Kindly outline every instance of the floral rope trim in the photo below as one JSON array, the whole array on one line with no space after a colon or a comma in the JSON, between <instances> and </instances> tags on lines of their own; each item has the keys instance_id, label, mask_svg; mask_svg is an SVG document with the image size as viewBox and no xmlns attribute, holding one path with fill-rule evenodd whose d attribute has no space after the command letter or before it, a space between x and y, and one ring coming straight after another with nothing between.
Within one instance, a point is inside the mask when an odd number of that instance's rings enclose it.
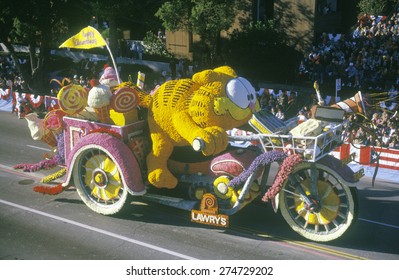
<instances>
[{"instance_id":1,"label":"floral rope trim","mask_svg":"<svg viewBox=\"0 0 399 280\"><path fill-rule=\"evenodd\" d=\"M99 129L94 129L89 131L86 135L94 133L105 133L115 137L119 139L122 139L122 136L118 133L114 131L104 128L97 128Z\"/></svg>"},{"instance_id":2,"label":"floral rope trim","mask_svg":"<svg viewBox=\"0 0 399 280\"><path fill-rule=\"evenodd\" d=\"M36 192L38 192L44 194L52 195L56 195L64 191L66 188L63 187L62 184L58 184L57 186L36 186L32 189Z\"/></svg>"},{"instance_id":3,"label":"floral rope trim","mask_svg":"<svg viewBox=\"0 0 399 280\"><path fill-rule=\"evenodd\" d=\"M66 168L62 168L54 173L47 176L41 179L41 182L44 183L49 183L61 177L66 174Z\"/></svg>"},{"instance_id":4,"label":"floral rope trim","mask_svg":"<svg viewBox=\"0 0 399 280\"><path fill-rule=\"evenodd\" d=\"M292 173L295 166L303 161L303 157L299 154L295 154L287 157L280 166L277 174L272 186L270 187L264 195L262 199L262 201L266 202L270 199L273 199L281 190L285 181L286 181L291 173Z\"/></svg>"},{"instance_id":5,"label":"floral rope trim","mask_svg":"<svg viewBox=\"0 0 399 280\"><path fill-rule=\"evenodd\" d=\"M49 159L38 162L40 163L32 164L18 164L12 167L15 169L21 169L25 172L35 172L44 169L49 170L47 169L51 169L57 166L58 164L58 156L56 155L51 159Z\"/></svg>"},{"instance_id":6,"label":"floral rope trim","mask_svg":"<svg viewBox=\"0 0 399 280\"><path fill-rule=\"evenodd\" d=\"M260 166L265 166L273 162L280 162L284 160L287 156L284 152L276 150L272 150L272 151L267 152L260 155L254 159L254 160L249 167L249 168L244 171L238 176L233 179L229 182L229 186L236 187L240 186L241 185L248 179L250 175L257 171Z\"/></svg>"}]
</instances>

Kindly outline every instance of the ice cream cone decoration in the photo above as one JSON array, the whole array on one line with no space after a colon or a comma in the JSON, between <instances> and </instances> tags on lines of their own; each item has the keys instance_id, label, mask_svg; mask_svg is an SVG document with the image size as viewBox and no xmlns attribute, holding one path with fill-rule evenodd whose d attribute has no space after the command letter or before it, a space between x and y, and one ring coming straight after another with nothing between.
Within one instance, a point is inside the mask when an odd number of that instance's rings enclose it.
<instances>
[{"instance_id":1,"label":"ice cream cone decoration","mask_svg":"<svg viewBox=\"0 0 399 280\"><path fill-rule=\"evenodd\" d=\"M45 129L45 133L40 140L48 145L52 148L58 147L57 146L57 141L55 137L55 136L51 130L47 129Z\"/></svg>"},{"instance_id":2,"label":"ice cream cone decoration","mask_svg":"<svg viewBox=\"0 0 399 280\"><path fill-rule=\"evenodd\" d=\"M94 87L89 91L88 100L88 106L94 109L94 110L97 115L98 121L108 124L113 124L113 123L110 117L110 102L112 95L112 93L109 87L110 86L95 83Z\"/></svg>"},{"instance_id":3,"label":"ice cream cone decoration","mask_svg":"<svg viewBox=\"0 0 399 280\"><path fill-rule=\"evenodd\" d=\"M99 80L99 83L103 85L107 85L111 90L119 84L117 76L115 71L114 68L107 66L104 70L104 72Z\"/></svg>"},{"instance_id":4,"label":"ice cream cone decoration","mask_svg":"<svg viewBox=\"0 0 399 280\"><path fill-rule=\"evenodd\" d=\"M338 102L335 104L329 106L337 108L344 110L347 113L351 114L355 114L357 113L365 115L367 114L365 104L361 93L359 90L354 96L343 101Z\"/></svg>"},{"instance_id":5,"label":"ice cream cone decoration","mask_svg":"<svg viewBox=\"0 0 399 280\"><path fill-rule=\"evenodd\" d=\"M109 105L104 106L99 108L93 108L97 116L99 121L103 123L112 124L113 122L111 118L110 117L110 109L111 109Z\"/></svg>"}]
</instances>

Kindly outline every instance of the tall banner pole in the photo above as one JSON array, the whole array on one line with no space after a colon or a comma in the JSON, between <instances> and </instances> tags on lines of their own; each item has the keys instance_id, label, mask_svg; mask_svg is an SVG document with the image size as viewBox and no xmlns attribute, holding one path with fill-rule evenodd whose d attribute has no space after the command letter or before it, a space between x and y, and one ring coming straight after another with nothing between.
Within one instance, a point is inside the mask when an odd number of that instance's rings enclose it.
<instances>
[{"instance_id":1,"label":"tall banner pole","mask_svg":"<svg viewBox=\"0 0 399 280\"><path fill-rule=\"evenodd\" d=\"M109 53L114 67L118 82L119 85L121 82L119 75L119 72L114 58L108 44L105 41L105 45Z\"/></svg>"}]
</instances>

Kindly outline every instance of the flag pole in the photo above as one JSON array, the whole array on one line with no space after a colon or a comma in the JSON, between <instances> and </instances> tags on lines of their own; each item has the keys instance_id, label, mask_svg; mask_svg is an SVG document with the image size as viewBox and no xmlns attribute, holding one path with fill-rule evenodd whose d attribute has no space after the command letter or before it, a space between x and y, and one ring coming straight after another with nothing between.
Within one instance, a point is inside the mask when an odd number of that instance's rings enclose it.
<instances>
[{"instance_id":1,"label":"flag pole","mask_svg":"<svg viewBox=\"0 0 399 280\"><path fill-rule=\"evenodd\" d=\"M105 40L105 45L110 55L113 65L115 69L116 77L117 75L118 84L122 83L121 82L118 71L117 66L111 51L108 44L107 44Z\"/></svg>"}]
</instances>

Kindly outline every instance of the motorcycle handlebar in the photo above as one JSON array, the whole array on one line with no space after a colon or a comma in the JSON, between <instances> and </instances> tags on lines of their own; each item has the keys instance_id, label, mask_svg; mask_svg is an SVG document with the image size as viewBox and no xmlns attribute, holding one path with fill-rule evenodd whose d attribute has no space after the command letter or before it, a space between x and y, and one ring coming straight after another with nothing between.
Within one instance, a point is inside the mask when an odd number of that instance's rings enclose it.
<instances>
[{"instance_id":1,"label":"motorcycle handlebar","mask_svg":"<svg viewBox=\"0 0 399 280\"><path fill-rule=\"evenodd\" d=\"M259 140L259 137L256 135L238 136L233 135L228 137L229 141L250 141ZM205 141L199 137L196 137L193 141L191 145L195 152L203 151L203 150L205 146Z\"/></svg>"}]
</instances>

